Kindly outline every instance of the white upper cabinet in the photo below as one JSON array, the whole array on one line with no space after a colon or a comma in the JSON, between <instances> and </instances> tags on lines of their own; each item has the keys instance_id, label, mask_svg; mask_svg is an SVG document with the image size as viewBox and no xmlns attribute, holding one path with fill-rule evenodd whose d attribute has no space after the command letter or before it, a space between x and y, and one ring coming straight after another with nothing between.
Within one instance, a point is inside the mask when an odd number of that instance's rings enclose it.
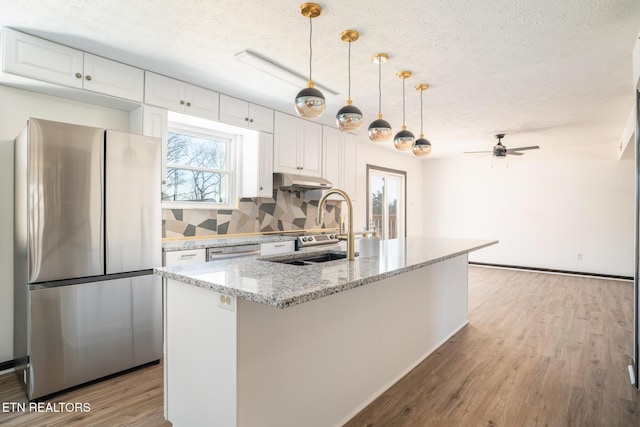
<instances>
[{"instance_id":1,"label":"white upper cabinet","mask_svg":"<svg viewBox=\"0 0 640 427\"><path fill-rule=\"evenodd\" d=\"M356 183L357 173L357 137L353 134L341 132L340 130L326 126L323 126L323 132L324 144L323 177L327 179L333 184L333 188L339 188L346 192L353 201L357 199ZM336 199L342 199L338 195Z\"/></svg>"},{"instance_id":2,"label":"white upper cabinet","mask_svg":"<svg viewBox=\"0 0 640 427\"><path fill-rule=\"evenodd\" d=\"M244 138L242 148L242 176L241 197L262 197L269 198L273 197L273 135L265 132L260 132L256 138Z\"/></svg>"},{"instance_id":3,"label":"white upper cabinet","mask_svg":"<svg viewBox=\"0 0 640 427\"><path fill-rule=\"evenodd\" d=\"M304 175L321 177L322 173L322 154L323 150L322 125L275 111L274 138L274 172L294 173Z\"/></svg>"},{"instance_id":4,"label":"white upper cabinet","mask_svg":"<svg viewBox=\"0 0 640 427\"><path fill-rule=\"evenodd\" d=\"M84 53L84 89L121 98L129 99L138 102L143 102L144 84L144 71L137 68L104 58L87 53Z\"/></svg>"},{"instance_id":5,"label":"white upper cabinet","mask_svg":"<svg viewBox=\"0 0 640 427\"><path fill-rule=\"evenodd\" d=\"M219 93L193 85L181 81L147 71L145 74L145 88L144 103L165 108L171 111L180 112L200 117L212 119L217 121L219 118Z\"/></svg>"},{"instance_id":6,"label":"white upper cabinet","mask_svg":"<svg viewBox=\"0 0 640 427\"><path fill-rule=\"evenodd\" d=\"M239 99L224 95L220 95L220 121L224 123L270 133L273 133L274 125L274 113L271 109L250 103Z\"/></svg>"},{"instance_id":7,"label":"white upper cabinet","mask_svg":"<svg viewBox=\"0 0 640 427\"><path fill-rule=\"evenodd\" d=\"M64 86L91 91L97 93L142 103L144 86L144 71L134 67L64 46L4 27L2 45L3 50L2 61L2 70L6 73L10 73Z\"/></svg>"}]
</instances>

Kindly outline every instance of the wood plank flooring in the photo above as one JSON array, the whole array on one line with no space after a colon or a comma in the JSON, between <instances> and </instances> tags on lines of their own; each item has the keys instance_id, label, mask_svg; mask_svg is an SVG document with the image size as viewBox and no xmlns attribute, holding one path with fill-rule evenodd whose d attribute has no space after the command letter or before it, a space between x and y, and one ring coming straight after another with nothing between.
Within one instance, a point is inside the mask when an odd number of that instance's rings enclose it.
<instances>
[{"instance_id":1,"label":"wood plank flooring","mask_svg":"<svg viewBox=\"0 0 640 427\"><path fill-rule=\"evenodd\" d=\"M470 267L469 311L471 323L350 421L347 426L415 427L420 426L599 426L613 427L640 426L640 396L630 384L627 371L632 349L632 284L628 282L478 267ZM160 364L56 396L49 402L90 402L90 413L2 413L0 408L0 425L16 426L171 426L162 416L162 368ZM26 402L15 374L0 376L0 402Z\"/></svg>"},{"instance_id":2,"label":"wood plank flooring","mask_svg":"<svg viewBox=\"0 0 640 427\"><path fill-rule=\"evenodd\" d=\"M347 427L364 426L602 426L610 427L640 426L640 396L630 384L627 367L631 360L633 336L633 288L630 282L477 267L470 267L469 306L471 323L350 421Z\"/></svg>"}]
</instances>

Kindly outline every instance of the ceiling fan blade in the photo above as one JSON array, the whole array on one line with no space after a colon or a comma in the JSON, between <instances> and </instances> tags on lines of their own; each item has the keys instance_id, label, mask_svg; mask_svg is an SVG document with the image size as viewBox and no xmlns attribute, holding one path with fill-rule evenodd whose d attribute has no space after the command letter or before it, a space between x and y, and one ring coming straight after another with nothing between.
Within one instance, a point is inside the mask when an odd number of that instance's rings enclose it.
<instances>
[{"instance_id":1,"label":"ceiling fan blade","mask_svg":"<svg viewBox=\"0 0 640 427\"><path fill-rule=\"evenodd\" d=\"M485 153L491 153L494 151L467 151L462 153L466 154L470 154Z\"/></svg>"},{"instance_id":2,"label":"ceiling fan blade","mask_svg":"<svg viewBox=\"0 0 640 427\"><path fill-rule=\"evenodd\" d=\"M519 156L524 155L524 153L520 153L520 152L508 150L506 154L511 155Z\"/></svg>"},{"instance_id":3,"label":"ceiling fan blade","mask_svg":"<svg viewBox=\"0 0 640 427\"><path fill-rule=\"evenodd\" d=\"M526 147L521 147L508 149L507 152L510 153L514 151L520 151L537 149L541 148L538 146L528 146Z\"/></svg>"}]
</instances>

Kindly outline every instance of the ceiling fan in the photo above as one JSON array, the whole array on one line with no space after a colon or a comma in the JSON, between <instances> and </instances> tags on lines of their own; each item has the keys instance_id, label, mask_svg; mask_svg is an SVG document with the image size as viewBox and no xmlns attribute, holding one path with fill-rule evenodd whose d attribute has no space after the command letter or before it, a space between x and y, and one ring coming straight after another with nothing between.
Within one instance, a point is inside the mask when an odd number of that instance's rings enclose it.
<instances>
[{"instance_id":1,"label":"ceiling fan","mask_svg":"<svg viewBox=\"0 0 640 427\"><path fill-rule=\"evenodd\" d=\"M521 147L509 149L503 145L501 140L506 134L497 134L494 136L498 139L498 143L494 146L492 151L476 151L464 152L467 153L493 153L493 157L506 157L506 155L513 155L520 156L524 154L520 151L539 149L539 146L533 146Z\"/></svg>"}]
</instances>

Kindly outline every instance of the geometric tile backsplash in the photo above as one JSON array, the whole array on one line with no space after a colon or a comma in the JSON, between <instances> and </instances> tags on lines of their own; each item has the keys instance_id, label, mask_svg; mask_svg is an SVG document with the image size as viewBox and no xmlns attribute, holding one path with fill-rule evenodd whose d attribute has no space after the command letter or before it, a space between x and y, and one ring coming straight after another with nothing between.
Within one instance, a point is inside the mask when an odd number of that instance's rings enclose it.
<instances>
[{"instance_id":1,"label":"geometric tile backsplash","mask_svg":"<svg viewBox=\"0 0 640 427\"><path fill-rule=\"evenodd\" d=\"M162 231L163 237L184 237L267 232L312 229L322 228L315 223L318 209L318 200L307 200L302 193L275 190L272 198L240 198L238 209L163 209L162 216ZM323 226L329 228L339 228L341 220L341 200L327 200L325 208Z\"/></svg>"}]
</instances>

